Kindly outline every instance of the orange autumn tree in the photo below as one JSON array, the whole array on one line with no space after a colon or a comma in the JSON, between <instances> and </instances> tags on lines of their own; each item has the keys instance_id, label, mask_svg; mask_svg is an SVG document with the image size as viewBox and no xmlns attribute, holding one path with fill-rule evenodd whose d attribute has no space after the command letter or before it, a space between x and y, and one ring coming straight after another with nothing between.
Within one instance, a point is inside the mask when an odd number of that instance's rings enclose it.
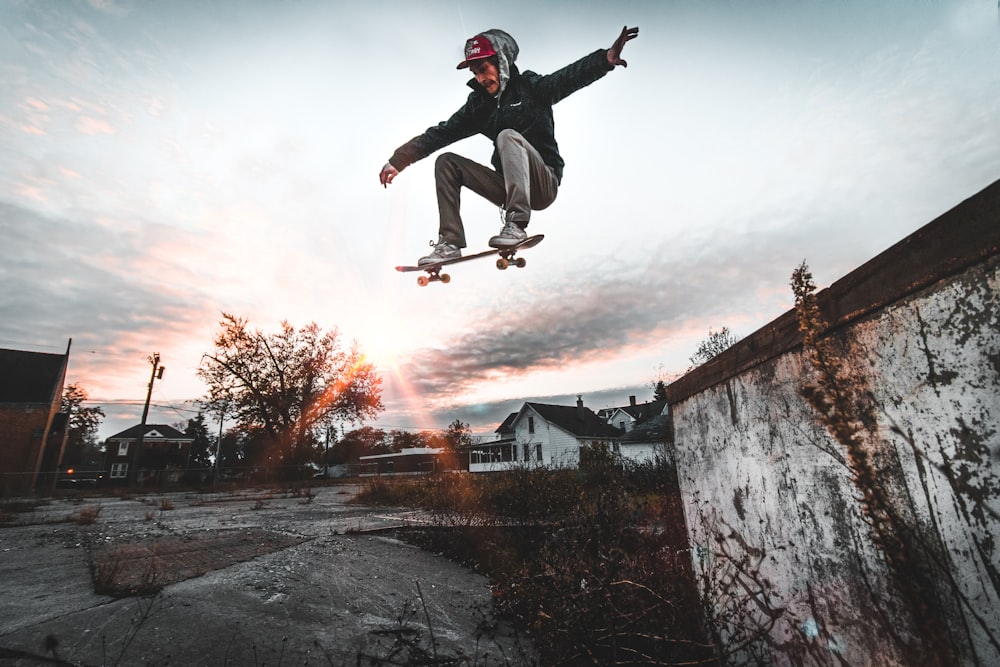
<instances>
[{"instance_id":1,"label":"orange autumn tree","mask_svg":"<svg viewBox=\"0 0 1000 667\"><path fill-rule=\"evenodd\" d=\"M223 312L220 328L214 340L215 352L203 355L198 374L209 385L204 404L215 413L225 411L227 418L237 420L236 428L264 445L261 464L298 465L313 460L326 427L348 423L357 423L376 416L383 408L381 397L381 379L356 342L346 349L341 344L338 329L325 332L314 322L298 329L285 321L275 334L249 328L247 320Z\"/></svg>"}]
</instances>

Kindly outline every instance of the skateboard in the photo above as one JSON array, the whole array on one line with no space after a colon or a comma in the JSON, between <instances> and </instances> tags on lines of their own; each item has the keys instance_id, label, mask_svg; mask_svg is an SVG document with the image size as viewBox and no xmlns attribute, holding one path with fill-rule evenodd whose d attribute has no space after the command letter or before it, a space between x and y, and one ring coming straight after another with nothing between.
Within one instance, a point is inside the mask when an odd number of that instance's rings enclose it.
<instances>
[{"instance_id":1,"label":"skateboard","mask_svg":"<svg viewBox=\"0 0 1000 667\"><path fill-rule=\"evenodd\" d=\"M395 266L396 270L402 272L425 271L427 275L418 276L417 282L421 287L426 286L431 282L441 282L446 284L451 281L449 274L440 272L443 267L452 264L456 264L488 256L499 255L496 265L499 270L506 270L511 264L522 269L526 264L526 259L514 255L520 250L536 246L544 237L543 233L529 237L515 246L501 249L494 248L486 251L420 266Z\"/></svg>"}]
</instances>

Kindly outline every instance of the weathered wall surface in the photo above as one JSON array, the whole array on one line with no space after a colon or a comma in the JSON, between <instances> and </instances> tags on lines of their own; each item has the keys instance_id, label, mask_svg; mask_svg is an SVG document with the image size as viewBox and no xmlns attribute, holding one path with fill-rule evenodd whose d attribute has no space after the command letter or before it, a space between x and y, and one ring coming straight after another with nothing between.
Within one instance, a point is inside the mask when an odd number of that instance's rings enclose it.
<instances>
[{"instance_id":1,"label":"weathered wall surface","mask_svg":"<svg viewBox=\"0 0 1000 667\"><path fill-rule=\"evenodd\" d=\"M12 493L26 493L32 489L39 471L39 466L44 448L45 436L54 414L52 406L28 404L22 405L7 405L0 406L0 495Z\"/></svg>"},{"instance_id":2,"label":"weathered wall surface","mask_svg":"<svg viewBox=\"0 0 1000 667\"><path fill-rule=\"evenodd\" d=\"M818 295L838 359L850 373L850 383L872 413L852 415L896 520L888 532L884 523L874 526L864 498L869 489L853 475L846 448L823 427L801 390L817 378L803 348L795 342L795 313L789 313L668 390L673 418L677 466L698 573L715 609L709 622L736 664L934 664L927 647L940 651L944 664L1000 665L1000 289L1000 185L995 184ZM886 543L886 533L902 538Z\"/></svg>"}]
</instances>

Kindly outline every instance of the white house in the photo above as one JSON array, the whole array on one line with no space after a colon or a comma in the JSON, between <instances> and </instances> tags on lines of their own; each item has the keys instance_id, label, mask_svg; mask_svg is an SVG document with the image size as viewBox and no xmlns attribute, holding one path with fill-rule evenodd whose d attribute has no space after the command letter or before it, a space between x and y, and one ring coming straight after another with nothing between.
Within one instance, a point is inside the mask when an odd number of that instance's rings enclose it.
<instances>
[{"instance_id":1,"label":"white house","mask_svg":"<svg viewBox=\"0 0 1000 667\"><path fill-rule=\"evenodd\" d=\"M673 462L672 427L669 411L665 409L662 414L653 415L642 422L634 425L632 429L617 441L615 450L624 459L641 463L649 463L657 461Z\"/></svg>"},{"instance_id":2,"label":"white house","mask_svg":"<svg viewBox=\"0 0 1000 667\"><path fill-rule=\"evenodd\" d=\"M583 404L582 398L578 397L576 406L563 406L526 402L519 411L510 415L497 429L498 440L469 447L469 472L492 472L527 465L574 468L580 464L580 449L597 442L613 443L623 435L624 431L612 426Z\"/></svg>"},{"instance_id":3,"label":"white house","mask_svg":"<svg viewBox=\"0 0 1000 667\"><path fill-rule=\"evenodd\" d=\"M634 396L629 396L630 402L629 406L607 408L600 411L599 415L611 425L620 429L625 433L611 445L614 452L624 459L639 462L650 462L660 459L673 460L669 444L672 440L672 432L668 405L664 399L638 404Z\"/></svg>"},{"instance_id":4,"label":"white house","mask_svg":"<svg viewBox=\"0 0 1000 667\"><path fill-rule=\"evenodd\" d=\"M660 400L637 404L635 396L629 396L630 405L603 409L597 414L609 424L618 428L627 433L637 425L642 423L655 416L661 415L666 408L666 401Z\"/></svg>"}]
</instances>

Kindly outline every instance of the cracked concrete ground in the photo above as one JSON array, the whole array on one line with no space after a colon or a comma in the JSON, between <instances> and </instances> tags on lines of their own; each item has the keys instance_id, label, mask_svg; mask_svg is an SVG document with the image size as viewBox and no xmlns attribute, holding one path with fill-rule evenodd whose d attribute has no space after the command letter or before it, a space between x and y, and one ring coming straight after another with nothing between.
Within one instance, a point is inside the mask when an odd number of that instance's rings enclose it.
<instances>
[{"instance_id":1,"label":"cracked concrete ground","mask_svg":"<svg viewBox=\"0 0 1000 667\"><path fill-rule=\"evenodd\" d=\"M52 664L113 665L355 665L359 655L387 658L398 638L439 657L469 656L476 665L517 665L529 663L527 643L489 621L490 595L487 579L440 556L401 543L383 530L421 523L419 513L348 504L357 487L333 486L314 489L314 498L265 492L148 494L127 498L92 497L46 501L30 511L10 512L0 527L0 666ZM94 593L94 575L128 586L163 585L161 592L153 597L116 597ZM96 511L94 523L84 522Z\"/></svg>"}]
</instances>

